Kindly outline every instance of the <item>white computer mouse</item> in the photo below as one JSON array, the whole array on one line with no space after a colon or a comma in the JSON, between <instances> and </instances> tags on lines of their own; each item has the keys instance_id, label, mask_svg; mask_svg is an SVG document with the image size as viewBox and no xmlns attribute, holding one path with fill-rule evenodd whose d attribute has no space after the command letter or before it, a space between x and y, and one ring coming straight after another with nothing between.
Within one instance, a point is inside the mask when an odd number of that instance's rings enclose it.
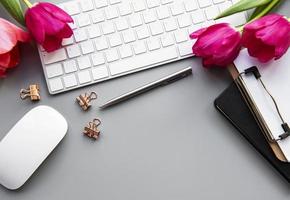
<instances>
[{"instance_id":1,"label":"white computer mouse","mask_svg":"<svg viewBox=\"0 0 290 200\"><path fill-rule=\"evenodd\" d=\"M20 188L29 178L64 137L68 128L67 122L63 116L53 108L46 106L38 106L31 110L21 118L0 142L0 183L7 188L13 190Z\"/></svg>"}]
</instances>

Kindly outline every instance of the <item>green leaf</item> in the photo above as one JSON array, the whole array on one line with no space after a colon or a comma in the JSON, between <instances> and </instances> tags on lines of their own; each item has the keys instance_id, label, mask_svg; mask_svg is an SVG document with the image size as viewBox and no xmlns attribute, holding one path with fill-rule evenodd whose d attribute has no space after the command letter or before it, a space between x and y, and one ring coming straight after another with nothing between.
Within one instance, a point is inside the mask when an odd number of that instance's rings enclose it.
<instances>
[{"instance_id":1,"label":"green leaf","mask_svg":"<svg viewBox=\"0 0 290 200\"><path fill-rule=\"evenodd\" d=\"M224 17L240 12L254 8L270 3L273 0L241 0L229 8L227 9L218 16L215 18L218 19Z\"/></svg>"},{"instance_id":2,"label":"green leaf","mask_svg":"<svg viewBox=\"0 0 290 200\"><path fill-rule=\"evenodd\" d=\"M19 0L0 0L0 2L3 6L10 14L16 21L25 26L24 20L23 11L20 4Z\"/></svg>"},{"instance_id":3,"label":"green leaf","mask_svg":"<svg viewBox=\"0 0 290 200\"><path fill-rule=\"evenodd\" d=\"M270 12L278 6L282 1L280 0L274 0L270 3L256 8L255 11L254 11L249 19L249 21L252 21L258 18L268 14Z\"/></svg>"}]
</instances>

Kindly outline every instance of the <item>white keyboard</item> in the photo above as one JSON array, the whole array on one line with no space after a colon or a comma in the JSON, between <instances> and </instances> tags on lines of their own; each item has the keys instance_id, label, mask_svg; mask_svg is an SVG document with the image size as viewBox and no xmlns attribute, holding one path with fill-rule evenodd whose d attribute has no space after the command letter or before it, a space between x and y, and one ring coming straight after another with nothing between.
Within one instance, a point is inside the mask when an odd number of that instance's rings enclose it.
<instances>
[{"instance_id":1,"label":"white keyboard","mask_svg":"<svg viewBox=\"0 0 290 200\"><path fill-rule=\"evenodd\" d=\"M237 0L127 0L74 0L58 5L73 17L75 23L70 25L74 32L72 37L63 41L63 47L60 49L51 53L47 53L39 46L39 51L48 87L50 93L54 94L63 92L135 72L193 56L191 49L194 42L189 39L189 34L198 29L216 23L213 19L222 11L232 5ZM246 22L245 12L221 19L219 22L225 21L230 23L235 26L241 25Z\"/></svg>"}]
</instances>

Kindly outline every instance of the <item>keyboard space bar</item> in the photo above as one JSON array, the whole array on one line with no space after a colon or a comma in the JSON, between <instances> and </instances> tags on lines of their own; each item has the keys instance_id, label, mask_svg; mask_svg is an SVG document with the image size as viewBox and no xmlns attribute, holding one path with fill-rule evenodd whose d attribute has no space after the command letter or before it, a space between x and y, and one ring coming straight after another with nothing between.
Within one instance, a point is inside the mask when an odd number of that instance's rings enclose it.
<instances>
[{"instance_id":1,"label":"keyboard space bar","mask_svg":"<svg viewBox=\"0 0 290 200\"><path fill-rule=\"evenodd\" d=\"M109 66L111 73L113 76L118 74L145 67L156 64L174 59L178 57L178 55L175 46L165 48L145 53L141 55L137 55L133 57L118 61L114 63L111 63Z\"/></svg>"}]
</instances>

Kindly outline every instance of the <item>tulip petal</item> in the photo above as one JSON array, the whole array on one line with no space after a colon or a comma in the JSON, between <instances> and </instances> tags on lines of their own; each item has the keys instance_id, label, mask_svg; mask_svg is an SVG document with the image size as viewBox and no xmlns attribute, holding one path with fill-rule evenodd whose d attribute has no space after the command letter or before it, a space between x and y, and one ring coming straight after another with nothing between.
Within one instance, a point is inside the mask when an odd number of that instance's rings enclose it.
<instances>
[{"instance_id":1,"label":"tulip petal","mask_svg":"<svg viewBox=\"0 0 290 200\"><path fill-rule=\"evenodd\" d=\"M44 49L48 52L51 52L60 48L61 47L62 39L63 38L59 38L54 36L46 36L46 38L43 44L42 45Z\"/></svg>"},{"instance_id":2,"label":"tulip petal","mask_svg":"<svg viewBox=\"0 0 290 200\"><path fill-rule=\"evenodd\" d=\"M69 15L64 11L60 8L53 4L45 2L41 2L40 4L39 2L39 7L40 6L53 16L55 18L62 21L63 22L69 23L74 21L73 20L71 16Z\"/></svg>"},{"instance_id":3,"label":"tulip petal","mask_svg":"<svg viewBox=\"0 0 290 200\"><path fill-rule=\"evenodd\" d=\"M4 68L8 68L9 67L10 59L11 59L10 52L3 54L0 55L0 67Z\"/></svg>"},{"instance_id":4,"label":"tulip petal","mask_svg":"<svg viewBox=\"0 0 290 200\"><path fill-rule=\"evenodd\" d=\"M69 25L65 24L64 28L61 30L60 31L56 36L57 37L62 39L63 38L68 38L72 36L73 34L73 32Z\"/></svg>"},{"instance_id":5,"label":"tulip petal","mask_svg":"<svg viewBox=\"0 0 290 200\"><path fill-rule=\"evenodd\" d=\"M283 16L278 14L272 14L265 16L246 25L244 29L259 29L264 27L269 26L273 24L280 19L284 17Z\"/></svg>"},{"instance_id":6,"label":"tulip petal","mask_svg":"<svg viewBox=\"0 0 290 200\"><path fill-rule=\"evenodd\" d=\"M45 33L45 35L54 35L58 33L59 33L59 31L63 29L66 23L63 22L57 19L56 19L49 13L38 4L32 8L30 9L34 9L34 13L36 13L41 16L40 20L44 27Z\"/></svg>"},{"instance_id":7,"label":"tulip petal","mask_svg":"<svg viewBox=\"0 0 290 200\"><path fill-rule=\"evenodd\" d=\"M28 9L25 16L25 21L28 28L30 32L33 36L36 41L41 44L44 42L45 38L45 32L44 25L41 18L43 17L36 12L34 12L33 6L32 8Z\"/></svg>"}]
</instances>

